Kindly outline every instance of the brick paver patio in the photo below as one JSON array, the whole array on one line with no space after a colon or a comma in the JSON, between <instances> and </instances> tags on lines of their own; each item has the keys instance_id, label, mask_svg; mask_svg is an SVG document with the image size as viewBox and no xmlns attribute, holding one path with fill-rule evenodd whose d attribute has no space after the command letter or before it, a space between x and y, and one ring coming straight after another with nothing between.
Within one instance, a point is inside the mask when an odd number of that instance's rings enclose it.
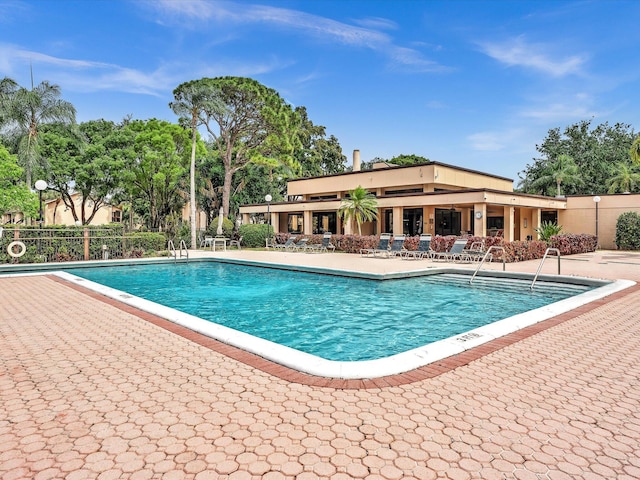
<instances>
[{"instance_id":1,"label":"brick paver patio","mask_svg":"<svg viewBox=\"0 0 640 480\"><path fill-rule=\"evenodd\" d=\"M329 479L469 479L640 479L640 288L633 287L548 328L437 375L397 385L347 389L297 383L269 373L172 332L120 307L46 276L0 278L0 479ZM640 256L600 252L566 261L566 273L640 280ZM358 265L362 260L339 254L298 255L300 261ZM269 252L243 252L283 262L295 257ZM408 262L376 261L376 268L400 268ZM534 271L538 264L526 262L508 269Z\"/></svg>"}]
</instances>

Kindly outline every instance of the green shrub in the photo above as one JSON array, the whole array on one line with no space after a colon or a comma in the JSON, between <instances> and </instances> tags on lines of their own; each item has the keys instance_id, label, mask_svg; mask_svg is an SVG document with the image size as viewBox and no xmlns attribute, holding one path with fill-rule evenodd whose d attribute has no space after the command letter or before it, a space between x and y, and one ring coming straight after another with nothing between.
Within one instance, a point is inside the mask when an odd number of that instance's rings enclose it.
<instances>
[{"instance_id":1,"label":"green shrub","mask_svg":"<svg viewBox=\"0 0 640 480\"><path fill-rule=\"evenodd\" d=\"M125 248L125 256L137 258L142 256L151 252L156 252L167 248L165 235L161 233L151 232L136 232L124 236Z\"/></svg>"},{"instance_id":2,"label":"green shrub","mask_svg":"<svg viewBox=\"0 0 640 480\"><path fill-rule=\"evenodd\" d=\"M538 235L540 240L547 242L549 242L552 236L558 235L562 231L562 226L560 226L556 223L547 221L541 223L540 227L535 229L535 230Z\"/></svg>"},{"instance_id":3,"label":"green shrub","mask_svg":"<svg viewBox=\"0 0 640 480\"><path fill-rule=\"evenodd\" d=\"M273 236L273 227L266 224L245 224L239 226L239 236L243 237L242 244L249 248L260 248L266 246L266 239L268 236L270 228L271 236Z\"/></svg>"},{"instance_id":4,"label":"green shrub","mask_svg":"<svg viewBox=\"0 0 640 480\"><path fill-rule=\"evenodd\" d=\"M640 250L640 215L635 212L625 212L618 217L616 224L616 229L615 242L618 249L629 250Z\"/></svg>"},{"instance_id":5,"label":"green shrub","mask_svg":"<svg viewBox=\"0 0 640 480\"><path fill-rule=\"evenodd\" d=\"M234 224L231 220L226 217L223 217L223 233L224 237L229 238L233 238L234 228ZM207 234L211 236L217 236L218 220L218 216L211 221L211 222L207 230Z\"/></svg>"}]
</instances>

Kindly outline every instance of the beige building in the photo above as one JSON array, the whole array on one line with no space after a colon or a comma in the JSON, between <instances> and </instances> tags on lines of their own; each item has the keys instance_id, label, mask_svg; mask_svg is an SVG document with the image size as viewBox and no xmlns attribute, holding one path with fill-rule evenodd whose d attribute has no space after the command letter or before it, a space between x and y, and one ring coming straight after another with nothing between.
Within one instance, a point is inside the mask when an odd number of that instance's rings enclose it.
<instances>
[{"instance_id":1,"label":"beige building","mask_svg":"<svg viewBox=\"0 0 640 480\"><path fill-rule=\"evenodd\" d=\"M75 221L70 208L66 206L61 198L47 200L43 206L44 225L74 225ZM103 205L97 211L90 224L93 225L102 225L112 223L118 223L122 222L122 208L118 206L108 205ZM76 211L79 217L82 207L82 197L78 192L71 195ZM89 201L85 209L88 215L93 207L93 202Z\"/></svg>"},{"instance_id":2,"label":"beige building","mask_svg":"<svg viewBox=\"0 0 640 480\"><path fill-rule=\"evenodd\" d=\"M385 232L413 235L428 233L435 235L451 235L470 234L478 236L502 235L506 241L524 240L536 238L536 230L543 221L554 221L562 225L564 233L596 233L596 208L598 212L598 231L601 248L614 248L615 224L619 213L632 210L640 212L639 195L602 195L599 203L594 202L592 196L560 198L514 193L512 179L436 162L420 165L399 167L384 163L374 165L372 170L360 171L359 151L354 151L354 172L288 181L286 202L241 206L240 212L244 224L262 219L268 210L271 223L276 231L310 235L327 231L339 234L354 233L355 227L349 223L344 225L337 213L342 200L347 197L350 190L362 186L377 197L378 220L363 224L362 234L377 234Z\"/></svg>"}]
</instances>

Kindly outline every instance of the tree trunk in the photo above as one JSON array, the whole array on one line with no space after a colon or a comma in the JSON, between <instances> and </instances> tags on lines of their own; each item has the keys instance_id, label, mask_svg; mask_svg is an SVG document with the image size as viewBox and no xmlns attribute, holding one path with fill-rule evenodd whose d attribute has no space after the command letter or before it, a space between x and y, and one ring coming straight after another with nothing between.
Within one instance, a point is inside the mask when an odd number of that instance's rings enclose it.
<instances>
[{"instance_id":1,"label":"tree trunk","mask_svg":"<svg viewBox=\"0 0 640 480\"><path fill-rule=\"evenodd\" d=\"M234 171L230 168L225 168L225 171L223 187L223 197L222 199L223 213L228 219L230 211L230 200L232 183Z\"/></svg>"},{"instance_id":2,"label":"tree trunk","mask_svg":"<svg viewBox=\"0 0 640 480\"><path fill-rule=\"evenodd\" d=\"M195 175L196 138L197 139L196 135L197 131L196 126L197 117L192 117L192 147L191 152L190 175L190 222L191 244L191 248L193 249L197 248L196 229L196 198Z\"/></svg>"}]
</instances>

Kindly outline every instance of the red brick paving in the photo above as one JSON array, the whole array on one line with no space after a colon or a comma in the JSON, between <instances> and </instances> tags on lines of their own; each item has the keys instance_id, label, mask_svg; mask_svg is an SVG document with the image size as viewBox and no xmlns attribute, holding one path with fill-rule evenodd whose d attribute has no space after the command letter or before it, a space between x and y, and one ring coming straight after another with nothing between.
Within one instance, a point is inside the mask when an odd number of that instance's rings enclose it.
<instances>
[{"instance_id":1,"label":"red brick paving","mask_svg":"<svg viewBox=\"0 0 640 480\"><path fill-rule=\"evenodd\" d=\"M93 297L43 276L0 278L0 479L280 479L331 478L402 479L471 478L557 479L640 478L640 291L637 287L549 321L551 326L516 334L463 355L400 376L364 381L345 381L319 380L317 385L292 382L287 372L266 373L268 366L250 367L251 360L230 350L200 344L153 323L153 319Z\"/></svg>"}]
</instances>

